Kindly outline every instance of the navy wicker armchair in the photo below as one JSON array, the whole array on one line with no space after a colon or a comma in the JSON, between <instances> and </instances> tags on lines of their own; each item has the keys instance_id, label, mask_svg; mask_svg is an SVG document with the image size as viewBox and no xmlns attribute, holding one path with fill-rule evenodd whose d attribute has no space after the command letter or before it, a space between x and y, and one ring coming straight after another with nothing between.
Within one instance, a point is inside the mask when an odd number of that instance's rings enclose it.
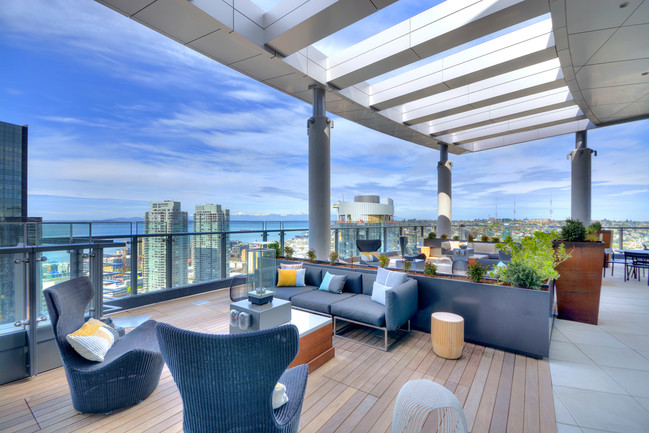
<instances>
[{"instance_id":1,"label":"navy wicker armchair","mask_svg":"<svg viewBox=\"0 0 649 433\"><path fill-rule=\"evenodd\" d=\"M240 334L227 335L207 334L180 329L164 323L158 323L156 328L161 351L180 392L183 403L183 432L297 432L308 375L308 365L302 365L286 370L296 356L299 346L299 334L295 325L283 325L277 328ZM286 386L289 401L275 411L272 407L272 394L277 381Z\"/></svg>"},{"instance_id":2,"label":"navy wicker armchair","mask_svg":"<svg viewBox=\"0 0 649 433\"><path fill-rule=\"evenodd\" d=\"M149 320L116 341L106 354L103 362L90 361L80 356L66 340L66 336L80 328L84 322L85 311L93 295L92 285L88 277L80 277L56 285L43 291L49 312L56 342L68 380L74 408L82 413L107 413L136 404L148 397L155 389L159 382L164 362L158 347L155 331L155 321Z\"/></svg>"}]
</instances>

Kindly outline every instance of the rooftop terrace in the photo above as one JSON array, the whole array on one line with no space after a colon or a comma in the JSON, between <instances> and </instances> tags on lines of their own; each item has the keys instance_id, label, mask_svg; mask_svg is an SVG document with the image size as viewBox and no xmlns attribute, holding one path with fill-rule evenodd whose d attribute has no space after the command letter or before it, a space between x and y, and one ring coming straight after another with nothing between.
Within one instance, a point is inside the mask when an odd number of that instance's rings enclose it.
<instances>
[{"instance_id":1,"label":"rooftop terrace","mask_svg":"<svg viewBox=\"0 0 649 433\"><path fill-rule=\"evenodd\" d=\"M607 275L603 282L599 326L555 320L550 358L539 360L466 343L461 359L454 361L441 359L432 352L429 334L414 331L409 338L402 340L388 353L356 342L334 338L336 357L310 375L299 431L378 432L390 431L392 412L397 392L407 380L426 378L440 383L453 391L462 403L472 432L585 432L604 431L647 432L649 428L649 293L645 281L624 282L619 266L614 277ZM165 366L160 384L153 394L137 406L107 415L80 414L73 409L64 372L59 368L0 387L0 430L8 432L130 431L173 432L182 431L182 404L176 386ZM216 333L227 333L229 304L228 291L218 290L196 296L174 300L115 314L115 316L152 315L154 319L197 331ZM368 332L354 336L360 340L374 338Z\"/></svg>"}]
</instances>

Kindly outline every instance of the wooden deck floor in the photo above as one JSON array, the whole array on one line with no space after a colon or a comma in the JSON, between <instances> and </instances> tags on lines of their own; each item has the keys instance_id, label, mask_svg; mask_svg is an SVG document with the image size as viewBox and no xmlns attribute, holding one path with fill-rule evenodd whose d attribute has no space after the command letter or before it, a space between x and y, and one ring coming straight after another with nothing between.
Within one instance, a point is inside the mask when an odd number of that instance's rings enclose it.
<instances>
[{"instance_id":1,"label":"wooden deck floor","mask_svg":"<svg viewBox=\"0 0 649 433\"><path fill-rule=\"evenodd\" d=\"M409 380L424 378L438 382L453 391L463 405L470 431L475 433L484 432L556 432L555 414L548 359L539 360L467 343L459 360L446 360L433 354L429 333L412 332L410 336L402 340L387 353L356 342L334 338L336 357L311 374L301 415L300 432L390 432L394 402L401 387ZM59 368L31 378L0 386L0 432L32 432L36 431L59 432L182 432L182 402L173 380L165 366L159 386L151 396L137 406L107 415L80 414L73 409L64 372ZM197 331L219 333L227 332L229 300L227 291L218 291L144 307L116 315L152 315L154 319ZM369 332L355 337L373 339ZM196 306L196 301L210 301Z\"/></svg>"}]
</instances>

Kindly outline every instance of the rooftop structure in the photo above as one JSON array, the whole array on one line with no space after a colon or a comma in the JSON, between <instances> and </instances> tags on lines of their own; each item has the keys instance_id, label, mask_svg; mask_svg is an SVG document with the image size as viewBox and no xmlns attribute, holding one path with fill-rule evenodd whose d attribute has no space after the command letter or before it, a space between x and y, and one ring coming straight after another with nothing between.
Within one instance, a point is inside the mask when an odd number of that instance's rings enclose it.
<instances>
[{"instance_id":1,"label":"rooftop structure","mask_svg":"<svg viewBox=\"0 0 649 433\"><path fill-rule=\"evenodd\" d=\"M339 201L333 205L338 213L338 221L343 222L361 222L380 223L390 221L394 215L394 201L390 198L381 198L376 195L360 195L354 197L354 201Z\"/></svg>"}]
</instances>

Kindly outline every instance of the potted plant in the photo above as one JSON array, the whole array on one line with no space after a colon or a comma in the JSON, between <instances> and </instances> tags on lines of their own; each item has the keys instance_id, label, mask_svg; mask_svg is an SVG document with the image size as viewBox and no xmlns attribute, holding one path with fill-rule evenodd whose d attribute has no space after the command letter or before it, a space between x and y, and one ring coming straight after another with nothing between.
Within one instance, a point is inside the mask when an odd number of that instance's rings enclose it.
<instances>
[{"instance_id":1,"label":"potted plant","mask_svg":"<svg viewBox=\"0 0 649 433\"><path fill-rule=\"evenodd\" d=\"M279 243L280 242L275 241L269 244L268 243L268 248L275 250L275 257L277 258L281 257L281 249Z\"/></svg>"},{"instance_id":2,"label":"potted plant","mask_svg":"<svg viewBox=\"0 0 649 433\"><path fill-rule=\"evenodd\" d=\"M557 269L561 276L556 283L558 318L563 319L598 325L598 318L605 244L599 241L597 236L589 236L593 241L587 241L587 231L583 224L578 220L567 219L555 247L562 242L565 246L565 250L570 251L570 258L559 265Z\"/></svg>"},{"instance_id":3,"label":"potted plant","mask_svg":"<svg viewBox=\"0 0 649 433\"><path fill-rule=\"evenodd\" d=\"M284 251L286 259L292 259L294 251L295 250L291 247L287 245L284 247Z\"/></svg>"},{"instance_id":4,"label":"potted plant","mask_svg":"<svg viewBox=\"0 0 649 433\"><path fill-rule=\"evenodd\" d=\"M390 260L391 259L387 256L388 255L380 254L378 258L379 260L379 267L384 268L389 264Z\"/></svg>"},{"instance_id":5,"label":"potted plant","mask_svg":"<svg viewBox=\"0 0 649 433\"><path fill-rule=\"evenodd\" d=\"M316 259L316 254L315 249L309 249L307 252L307 257L310 262L314 262Z\"/></svg>"},{"instance_id":6,"label":"potted plant","mask_svg":"<svg viewBox=\"0 0 649 433\"><path fill-rule=\"evenodd\" d=\"M467 278L472 281L478 283L484 278L487 273L487 268L483 266L480 263L476 262L468 265L467 274Z\"/></svg>"},{"instance_id":7,"label":"potted plant","mask_svg":"<svg viewBox=\"0 0 649 433\"><path fill-rule=\"evenodd\" d=\"M436 233L431 231L430 233L429 231L427 238L430 239L434 239L438 236L437 235Z\"/></svg>"},{"instance_id":8,"label":"potted plant","mask_svg":"<svg viewBox=\"0 0 649 433\"><path fill-rule=\"evenodd\" d=\"M337 263L339 256L335 251L332 251L330 254L330 263L331 265L335 265Z\"/></svg>"},{"instance_id":9,"label":"potted plant","mask_svg":"<svg viewBox=\"0 0 649 433\"><path fill-rule=\"evenodd\" d=\"M445 234L442 234L440 237L440 239L445 240L449 237Z\"/></svg>"},{"instance_id":10,"label":"potted plant","mask_svg":"<svg viewBox=\"0 0 649 433\"><path fill-rule=\"evenodd\" d=\"M408 260L406 260L403 262L404 270L406 273L410 270L412 266L412 262Z\"/></svg>"},{"instance_id":11,"label":"potted plant","mask_svg":"<svg viewBox=\"0 0 649 433\"><path fill-rule=\"evenodd\" d=\"M437 271L437 269L435 265L430 263L426 263L424 267L424 274L428 276L432 276L436 275Z\"/></svg>"},{"instance_id":12,"label":"potted plant","mask_svg":"<svg viewBox=\"0 0 649 433\"><path fill-rule=\"evenodd\" d=\"M481 239L481 242L488 242L489 240L488 236L484 235L482 235L480 239Z\"/></svg>"}]
</instances>

